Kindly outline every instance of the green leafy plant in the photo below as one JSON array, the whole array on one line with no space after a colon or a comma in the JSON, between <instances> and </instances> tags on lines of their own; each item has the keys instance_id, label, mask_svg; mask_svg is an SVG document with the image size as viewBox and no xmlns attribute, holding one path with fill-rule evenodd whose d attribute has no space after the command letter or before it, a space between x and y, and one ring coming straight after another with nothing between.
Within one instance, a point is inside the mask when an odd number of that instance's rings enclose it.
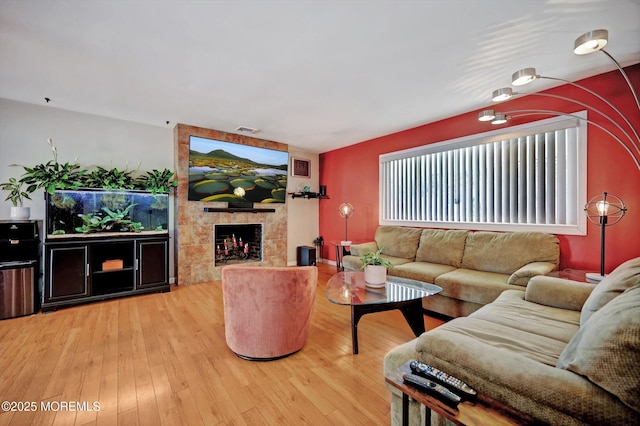
<instances>
[{"instance_id":1,"label":"green leafy plant","mask_svg":"<svg viewBox=\"0 0 640 426\"><path fill-rule=\"evenodd\" d=\"M9 193L5 200L11 201L14 207L22 206L23 199L31 199L28 192L22 190L23 182L14 178L10 178L8 182L0 183L0 187L4 190L8 191Z\"/></svg>"},{"instance_id":2,"label":"green leafy plant","mask_svg":"<svg viewBox=\"0 0 640 426\"><path fill-rule=\"evenodd\" d=\"M50 194L54 194L56 189L76 189L82 186L83 180L83 176L87 171L80 168L80 164L67 162L63 164L59 163L57 159L57 148L52 144L52 140L48 138L48 142L51 147L54 158L46 163L30 167L23 166L25 172L20 180L28 185L27 192L32 193L37 189L42 188Z\"/></svg>"},{"instance_id":3,"label":"green leafy plant","mask_svg":"<svg viewBox=\"0 0 640 426\"><path fill-rule=\"evenodd\" d=\"M164 170L158 170L154 169L140 176L136 180L136 184L139 189L147 190L155 194L159 194L170 193L171 189L179 184L176 180L172 179L174 174L171 170L165 168Z\"/></svg>"},{"instance_id":4,"label":"green leafy plant","mask_svg":"<svg viewBox=\"0 0 640 426\"><path fill-rule=\"evenodd\" d=\"M133 172L126 170L120 170L116 168L108 169L98 166L95 169L85 175L83 181L83 186L90 188L100 188L116 190L123 189L135 189L135 181L131 174Z\"/></svg>"},{"instance_id":5,"label":"green leafy plant","mask_svg":"<svg viewBox=\"0 0 640 426\"><path fill-rule=\"evenodd\" d=\"M40 188L53 195L56 190L74 190L82 187L89 188L96 188L112 190L129 190L134 189L145 190L155 194L169 194L172 188L178 186L178 182L173 179L174 173L168 169L148 171L136 177L132 176L134 172L127 169L122 170L115 168L110 169L98 166L90 172L83 168L77 163L58 163L57 149L53 144L51 139L47 139L53 153L53 160L31 167L23 166L24 174L20 177L19 182L26 184L28 188L22 194L31 193Z\"/></svg>"},{"instance_id":6,"label":"green leafy plant","mask_svg":"<svg viewBox=\"0 0 640 426\"><path fill-rule=\"evenodd\" d=\"M362 259L362 265L361 269L364 269L368 265L377 265L384 266L389 269L394 269L394 265L387 260L381 257L382 249L377 250L379 251L373 252L369 252L365 253Z\"/></svg>"}]
</instances>

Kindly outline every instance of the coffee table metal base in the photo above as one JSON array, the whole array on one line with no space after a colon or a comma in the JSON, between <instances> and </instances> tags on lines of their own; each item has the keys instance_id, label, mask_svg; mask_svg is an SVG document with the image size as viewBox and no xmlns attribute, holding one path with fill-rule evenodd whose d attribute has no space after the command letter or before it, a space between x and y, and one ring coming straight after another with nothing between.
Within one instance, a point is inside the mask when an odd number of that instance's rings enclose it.
<instances>
[{"instance_id":1,"label":"coffee table metal base","mask_svg":"<svg viewBox=\"0 0 640 426\"><path fill-rule=\"evenodd\" d=\"M421 299L389 303L383 304L351 305L352 339L352 348L353 354L358 354L358 341L357 328L360 318L366 314L398 309L400 310L416 337L425 332L424 318Z\"/></svg>"}]
</instances>

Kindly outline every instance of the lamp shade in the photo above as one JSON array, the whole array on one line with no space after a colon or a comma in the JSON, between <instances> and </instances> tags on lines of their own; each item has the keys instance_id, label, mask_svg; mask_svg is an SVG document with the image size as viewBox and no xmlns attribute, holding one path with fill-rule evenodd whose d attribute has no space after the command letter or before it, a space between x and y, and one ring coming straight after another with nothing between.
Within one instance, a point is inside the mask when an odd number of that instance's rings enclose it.
<instances>
[{"instance_id":1,"label":"lamp shade","mask_svg":"<svg viewBox=\"0 0 640 426\"><path fill-rule=\"evenodd\" d=\"M517 86L524 85L531 82L537 78L537 76L535 68L526 68L519 70L512 74L512 85Z\"/></svg>"},{"instance_id":2,"label":"lamp shade","mask_svg":"<svg viewBox=\"0 0 640 426\"><path fill-rule=\"evenodd\" d=\"M339 212L341 217L346 218L348 218L353 214L354 210L353 206L349 203L342 203L339 208Z\"/></svg>"},{"instance_id":3,"label":"lamp shade","mask_svg":"<svg viewBox=\"0 0 640 426\"><path fill-rule=\"evenodd\" d=\"M513 96L513 92L511 88L507 87L503 88L501 88L494 91L493 90L492 97L492 101L497 102L504 101L511 98Z\"/></svg>"},{"instance_id":4,"label":"lamp shade","mask_svg":"<svg viewBox=\"0 0 640 426\"><path fill-rule=\"evenodd\" d=\"M598 30L593 30L582 35L575 40L574 47L574 53L578 55L583 55L595 52L604 48L608 41L608 31L604 29L596 29Z\"/></svg>"},{"instance_id":5,"label":"lamp shade","mask_svg":"<svg viewBox=\"0 0 640 426\"><path fill-rule=\"evenodd\" d=\"M613 225L619 222L626 213L627 208L622 200L615 195L605 192L601 195L598 195L594 197L586 203L584 210L589 221L595 224L609 226Z\"/></svg>"},{"instance_id":6,"label":"lamp shade","mask_svg":"<svg viewBox=\"0 0 640 426\"><path fill-rule=\"evenodd\" d=\"M495 115L494 110L484 110L479 113L478 118L479 121L492 121L495 117Z\"/></svg>"},{"instance_id":7,"label":"lamp shade","mask_svg":"<svg viewBox=\"0 0 640 426\"><path fill-rule=\"evenodd\" d=\"M502 124L506 123L508 121L508 117L502 113L496 113L495 115L495 119L490 123L495 125Z\"/></svg>"}]
</instances>

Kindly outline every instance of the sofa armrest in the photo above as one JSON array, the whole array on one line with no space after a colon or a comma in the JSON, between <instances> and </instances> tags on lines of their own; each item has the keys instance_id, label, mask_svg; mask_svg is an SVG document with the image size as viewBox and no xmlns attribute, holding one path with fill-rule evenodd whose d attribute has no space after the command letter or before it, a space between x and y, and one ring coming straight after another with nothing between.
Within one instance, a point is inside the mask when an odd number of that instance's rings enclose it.
<instances>
[{"instance_id":1,"label":"sofa armrest","mask_svg":"<svg viewBox=\"0 0 640 426\"><path fill-rule=\"evenodd\" d=\"M531 279L525 291L525 300L531 302L543 305L559 308L580 311L583 305L593 289L595 288L595 284L588 283L547 276L536 276Z\"/></svg>"},{"instance_id":2,"label":"sofa armrest","mask_svg":"<svg viewBox=\"0 0 640 426\"><path fill-rule=\"evenodd\" d=\"M350 245L350 251L351 255L356 256L362 256L370 251L375 253L378 249L378 244L374 241L372 242L368 242Z\"/></svg>"},{"instance_id":3,"label":"sofa armrest","mask_svg":"<svg viewBox=\"0 0 640 426\"><path fill-rule=\"evenodd\" d=\"M544 275L556 269L556 265L554 263L544 262L533 262L523 266L516 271L510 276L508 280L508 284L513 285L527 286L527 285L532 277L540 275Z\"/></svg>"}]
</instances>

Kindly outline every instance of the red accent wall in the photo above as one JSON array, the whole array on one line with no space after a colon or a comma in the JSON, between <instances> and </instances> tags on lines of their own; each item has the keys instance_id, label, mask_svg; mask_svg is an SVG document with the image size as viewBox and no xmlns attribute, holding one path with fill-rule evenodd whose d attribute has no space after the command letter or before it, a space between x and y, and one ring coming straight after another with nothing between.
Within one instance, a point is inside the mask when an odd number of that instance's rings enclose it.
<instances>
[{"instance_id":1,"label":"red accent wall","mask_svg":"<svg viewBox=\"0 0 640 426\"><path fill-rule=\"evenodd\" d=\"M326 185L329 199L320 201L320 233L325 241L325 258L335 260L335 249L328 243L345 239L345 223L337 211L341 203L350 202L356 211L348 222L348 238L353 241L371 241L378 226L378 161L381 154L489 131L498 127L477 121L478 110L471 112L328 152L320 155L320 184ZM587 200L605 191L620 197L628 208L627 214L618 224L606 228L606 269L607 273L626 260L640 256L640 171L626 151L610 136L595 126L589 124L587 159ZM561 268L600 270L600 228L588 222L586 236L559 235L561 255ZM624 113L640 133L640 114L629 89L621 74L614 71L576 82L601 95ZM582 106L569 102L541 96L527 96L498 104L487 104L484 109L490 108L500 111L524 109L547 109L570 113L585 110ZM567 84L551 89L546 92L579 100L612 116L616 113L605 104L586 92ZM640 63L625 69L636 89L640 88ZM505 127L548 118L543 115L512 118ZM588 119L610 128L608 121L589 111ZM535 90L535 83L522 91ZM640 159L640 152L635 155Z\"/></svg>"}]
</instances>

